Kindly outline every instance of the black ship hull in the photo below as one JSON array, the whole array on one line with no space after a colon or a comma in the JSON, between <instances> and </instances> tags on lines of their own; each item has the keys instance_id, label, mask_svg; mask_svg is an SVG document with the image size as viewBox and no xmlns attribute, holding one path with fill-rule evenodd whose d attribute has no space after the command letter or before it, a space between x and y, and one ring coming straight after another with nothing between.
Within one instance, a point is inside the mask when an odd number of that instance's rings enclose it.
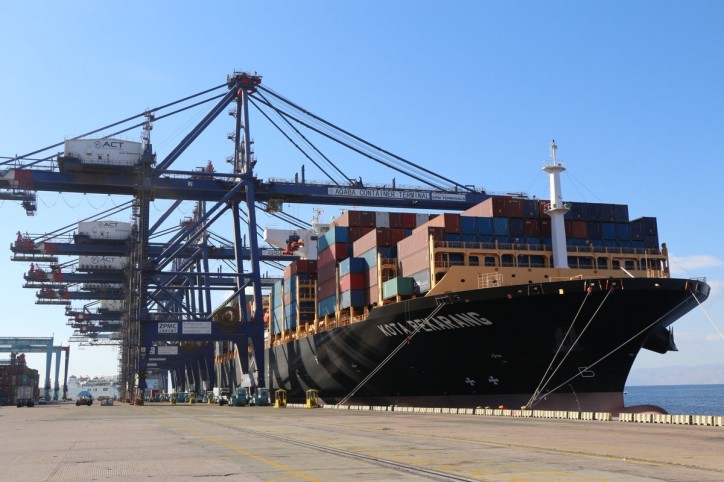
<instances>
[{"instance_id":1,"label":"black ship hull","mask_svg":"<svg viewBox=\"0 0 724 482\"><path fill-rule=\"evenodd\" d=\"M635 278L579 280L483 289L415 299L374 308L366 321L346 325L271 347L266 353L267 387L287 389L290 402L303 400L307 389L316 388L326 404L339 403L357 388L346 404L458 407L484 406L514 408L525 406L538 409L619 412L623 407L623 388L634 361L642 346L660 352L674 348L666 327L708 298L709 286L702 280ZM427 322L422 321L441 305L439 311ZM375 370L375 374L359 387L361 382ZM401 345L400 351L385 361Z\"/></svg>"}]
</instances>

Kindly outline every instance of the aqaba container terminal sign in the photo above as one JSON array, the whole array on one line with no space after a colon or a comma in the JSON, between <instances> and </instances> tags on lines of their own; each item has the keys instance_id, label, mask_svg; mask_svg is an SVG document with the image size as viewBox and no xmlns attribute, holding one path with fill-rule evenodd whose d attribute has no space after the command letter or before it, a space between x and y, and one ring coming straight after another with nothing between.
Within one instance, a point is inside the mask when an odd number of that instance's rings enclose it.
<instances>
[{"instance_id":1,"label":"aqaba container terminal sign","mask_svg":"<svg viewBox=\"0 0 724 482\"><path fill-rule=\"evenodd\" d=\"M352 188L345 187L341 188L328 188L328 195L339 196L366 198L399 199L422 200L453 201L458 201L465 202L467 197L463 194L428 192L408 191L366 188Z\"/></svg>"}]
</instances>

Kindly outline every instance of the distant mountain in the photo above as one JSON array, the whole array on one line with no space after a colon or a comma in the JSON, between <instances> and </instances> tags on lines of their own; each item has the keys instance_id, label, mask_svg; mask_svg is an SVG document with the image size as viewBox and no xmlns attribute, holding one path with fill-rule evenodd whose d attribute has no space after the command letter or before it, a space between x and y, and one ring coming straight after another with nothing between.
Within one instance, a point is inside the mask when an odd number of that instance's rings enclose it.
<instances>
[{"instance_id":1,"label":"distant mountain","mask_svg":"<svg viewBox=\"0 0 724 482\"><path fill-rule=\"evenodd\" d=\"M662 385L680 385L703 384L724 384L724 364L713 364L709 365L687 366L672 366L652 368L645 368L633 369L630 374L626 383L627 386Z\"/></svg>"}]
</instances>

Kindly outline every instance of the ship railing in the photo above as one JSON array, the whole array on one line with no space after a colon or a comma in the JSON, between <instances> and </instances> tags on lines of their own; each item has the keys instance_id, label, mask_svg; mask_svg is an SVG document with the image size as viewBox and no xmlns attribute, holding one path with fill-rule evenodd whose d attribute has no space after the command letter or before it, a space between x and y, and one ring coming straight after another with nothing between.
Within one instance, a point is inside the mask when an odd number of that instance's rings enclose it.
<instances>
[{"instance_id":1,"label":"ship railing","mask_svg":"<svg viewBox=\"0 0 724 482\"><path fill-rule=\"evenodd\" d=\"M464 260L449 260L447 261L435 261L435 267L440 268L448 268L452 266L464 266L465 264Z\"/></svg>"},{"instance_id":2,"label":"ship railing","mask_svg":"<svg viewBox=\"0 0 724 482\"><path fill-rule=\"evenodd\" d=\"M461 249L494 250L525 251L546 252L551 252L551 246L544 244L512 243L490 242L455 241L435 240L435 248ZM589 254L593 253L610 254L629 254L640 255L663 256L659 249L653 248L614 247L590 245L579 246L569 245L566 250L570 253L578 253Z\"/></svg>"}]
</instances>

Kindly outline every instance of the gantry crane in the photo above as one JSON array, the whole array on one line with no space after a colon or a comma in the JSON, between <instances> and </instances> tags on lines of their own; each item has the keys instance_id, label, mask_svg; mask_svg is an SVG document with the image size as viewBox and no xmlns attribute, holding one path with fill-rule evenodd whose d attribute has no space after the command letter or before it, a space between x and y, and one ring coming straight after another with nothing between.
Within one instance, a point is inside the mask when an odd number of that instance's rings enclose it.
<instances>
[{"instance_id":1,"label":"gantry crane","mask_svg":"<svg viewBox=\"0 0 724 482\"><path fill-rule=\"evenodd\" d=\"M264 385L263 343L262 262L282 262L294 259L293 254L258 246L257 210L274 211L284 203L461 211L490 197L485 191L450 180L369 143L316 116L263 86L259 75L236 71L225 83L177 102L187 102L220 89L226 91L195 104L217 101L203 119L163 158L157 158L150 140L152 124L161 120L160 110L178 105L171 103L75 138L80 139L143 118L142 122L103 137L107 140L120 133L143 126L143 151L138 163L128 166L85 165L66 153L41 159L30 158L43 149L0 163L0 195L21 196L28 213L35 212L35 204L29 201L36 191L53 191L126 195L132 197L130 204L133 228L129 242L121 245L71 243L20 234L12 247L15 259L37 263L58 263L58 256L89 253L129 256L122 292L124 310L121 320L121 385L127 398L143 394L147 370L157 368L160 360L149 362L149 354L157 347L169 345L206 346L226 339L239 348L249 346L251 363L245 353L238 354L245 374L257 373L250 383ZM331 180L324 183L308 182L304 173L293 180L270 179L266 182L256 177L250 130L250 107L255 108L281 132L286 125L303 141L294 145ZM400 188L396 184L376 185L363 182L361 177L349 177L319 152L316 160L301 149L300 143L312 144L300 131L304 127L427 186L423 188ZM235 143L229 160L232 172L218 172L210 166L192 171L172 170L172 166L205 129L231 105L235 131L228 137ZM198 201L194 216L161 243L151 241L182 200ZM209 242L209 230L225 213L231 216L233 239L229 246L215 246ZM158 198L175 201L152 225L148 203ZM230 273L210 273L208 259L225 259L233 265ZM216 307L211 305L210 290L232 290L231 294ZM169 369L181 370L173 361L163 361ZM248 227L248 236L243 235L242 218ZM68 290L62 304L75 296ZM246 292L250 292L252 303L247 303ZM84 278L78 278L67 282L83 282Z\"/></svg>"}]
</instances>

